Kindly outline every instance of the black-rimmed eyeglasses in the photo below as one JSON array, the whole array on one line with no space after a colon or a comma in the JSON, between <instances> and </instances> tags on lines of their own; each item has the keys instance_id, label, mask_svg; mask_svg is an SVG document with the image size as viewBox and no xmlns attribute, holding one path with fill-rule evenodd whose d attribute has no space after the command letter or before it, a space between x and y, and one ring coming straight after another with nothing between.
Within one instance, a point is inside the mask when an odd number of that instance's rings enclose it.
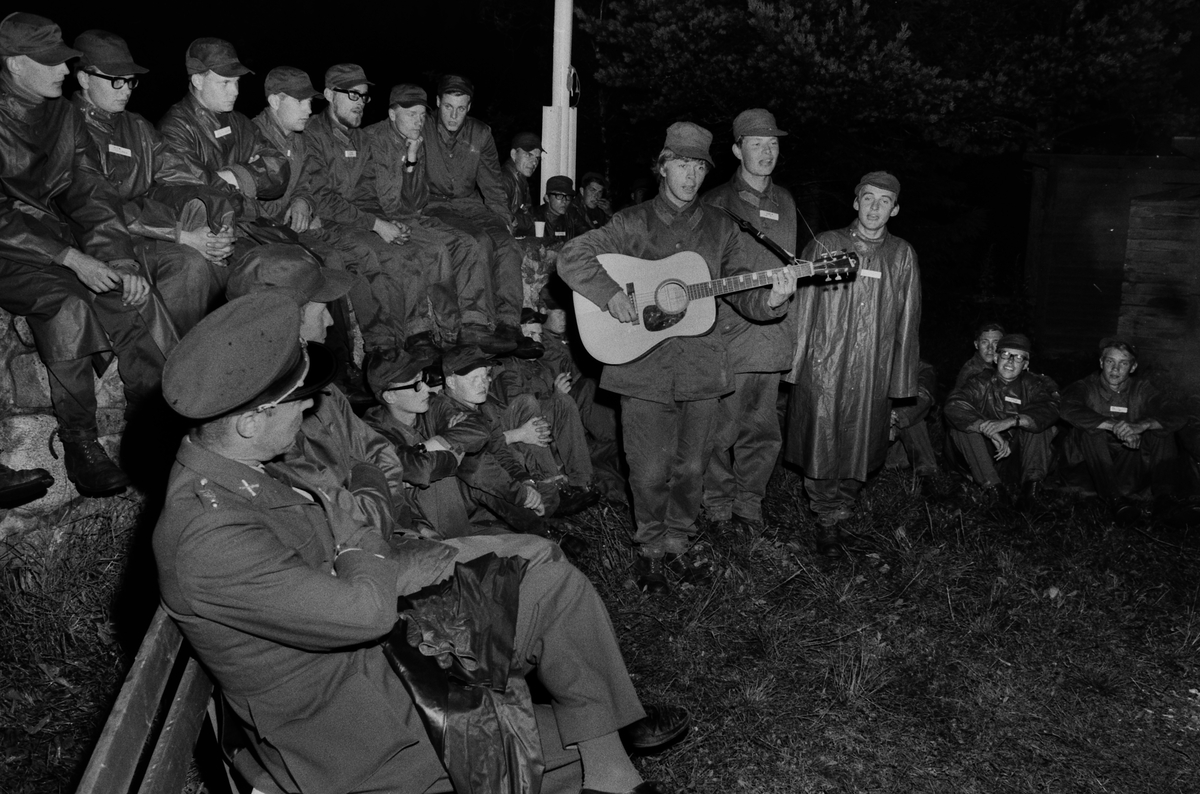
<instances>
[{"instance_id":1,"label":"black-rimmed eyeglasses","mask_svg":"<svg viewBox=\"0 0 1200 794\"><path fill-rule=\"evenodd\" d=\"M88 70L81 70L86 74L103 79L111 83L113 90L119 90L128 87L132 89L136 88L140 82L138 76L131 76L125 77L121 76L115 77Z\"/></svg>"},{"instance_id":2,"label":"black-rimmed eyeglasses","mask_svg":"<svg viewBox=\"0 0 1200 794\"><path fill-rule=\"evenodd\" d=\"M335 88L332 88L333 91L344 94L353 102L361 101L365 104L369 103L372 100L368 93L359 92L355 90Z\"/></svg>"}]
</instances>

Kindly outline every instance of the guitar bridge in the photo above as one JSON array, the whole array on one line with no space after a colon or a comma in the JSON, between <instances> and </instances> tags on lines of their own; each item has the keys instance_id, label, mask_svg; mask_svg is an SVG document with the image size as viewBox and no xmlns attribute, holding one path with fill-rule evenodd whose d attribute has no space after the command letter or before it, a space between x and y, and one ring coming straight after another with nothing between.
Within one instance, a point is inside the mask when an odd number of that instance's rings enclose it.
<instances>
[{"instance_id":1,"label":"guitar bridge","mask_svg":"<svg viewBox=\"0 0 1200 794\"><path fill-rule=\"evenodd\" d=\"M634 309L634 318L631 325L640 325L640 318L637 313L636 308L637 307L636 292L635 286L633 282L626 283L626 293L631 305Z\"/></svg>"}]
</instances>

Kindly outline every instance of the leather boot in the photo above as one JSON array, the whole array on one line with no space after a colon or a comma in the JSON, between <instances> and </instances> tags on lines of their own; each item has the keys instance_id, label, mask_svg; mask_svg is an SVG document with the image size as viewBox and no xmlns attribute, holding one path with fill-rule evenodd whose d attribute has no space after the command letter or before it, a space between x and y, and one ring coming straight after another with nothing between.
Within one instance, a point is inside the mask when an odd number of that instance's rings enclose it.
<instances>
[{"instance_id":1,"label":"leather boot","mask_svg":"<svg viewBox=\"0 0 1200 794\"><path fill-rule=\"evenodd\" d=\"M15 470L0 463L0 507L13 507L27 503L41 497L54 482L53 478L46 470L39 468L23 470Z\"/></svg>"},{"instance_id":2,"label":"leather boot","mask_svg":"<svg viewBox=\"0 0 1200 794\"><path fill-rule=\"evenodd\" d=\"M80 494L86 497L108 496L123 492L132 482L129 478L109 457L96 438L83 438L71 440L63 438L64 462L68 478L73 483Z\"/></svg>"},{"instance_id":3,"label":"leather boot","mask_svg":"<svg viewBox=\"0 0 1200 794\"><path fill-rule=\"evenodd\" d=\"M510 324L502 323L497 325L495 332L497 336L508 339L516 344L516 348L512 351L511 355L517 358L528 359L534 359L542 357L545 352L545 347L539 342L523 334L519 328Z\"/></svg>"},{"instance_id":4,"label":"leather boot","mask_svg":"<svg viewBox=\"0 0 1200 794\"><path fill-rule=\"evenodd\" d=\"M464 324L459 333L459 345L473 345L478 347L486 353L492 355L501 355L513 352L517 347L516 341L494 333L484 326L475 324Z\"/></svg>"}]
</instances>

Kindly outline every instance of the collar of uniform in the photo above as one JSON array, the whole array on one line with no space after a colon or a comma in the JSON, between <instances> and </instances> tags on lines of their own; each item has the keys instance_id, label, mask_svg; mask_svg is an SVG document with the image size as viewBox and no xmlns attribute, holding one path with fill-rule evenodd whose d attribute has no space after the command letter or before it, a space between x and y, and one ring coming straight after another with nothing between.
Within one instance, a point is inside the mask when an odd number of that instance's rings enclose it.
<instances>
[{"instance_id":1,"label":"collar of uniform","mask_svg":"<svg viewBox=\"0 0 1200 794\"><path fill-rule=\"evenodd\" d=\"M885 226L883 230L883 234L877 239L869 239L861 236L858 232L857 222L848 228L845 232L859 244L867 246L876 246L881 245L888 240L890 233Z\"/></svg>"},{"instance_id":2,"label":"collar of uniform","mask_svg":"<svg viewBox=\"0 0 1200 794\"><path fill-rule=\"evenodd\" d=\"M363 419L372 427L380 430L380 432L389 431L403 438L406 444L413 444L419 435L415 427L405 425L394 418L385 405L376 405L369 409L364 415Z\"/></svg>"},{"instance_id":3,"label":"collar of uniform","mask_svg":"<svg viewBox=\"0 0 1200 794\"><path fill-rule=\"evenodd\" d=\"M258 470L215 453L194 442L189 438L185 438L177 454L177 462L197 474L202 485L207 485L206 480L246 500L254 499L270 494L270 506L284 506L292 504L307 504L311 502L294 491L291 487Z\"/></svg>"},{"instance_id":4,"label":"collar of uniform","mask_svg":"<svg viewBox=\"0 0 1200 794\"><path fill-rule=\"evenodd\" d=\"M185 98L190 104L194 115L203 118L211 119L210 123L221 126L226 126L224 122L228 114L215 112L203 106L195 96L189 91Z\"/></svg>"},{"instance_id":5,"label":"collar of uniform","mask_svg":"<svg viewBox=\"0 0 1200 794\"><path fill-rule=\"evenodd\" d=\"M82 90L76 92L72 95L71 100L74 105L81 110L86 117L91 121L97 122L107 127L111 128L114 120L117 114L104 111L88 101Z\"/></svg>"},{"instance_id":6,"label":"collar of uniform","mask_svg":"<svg viewBox=\"0 0 1200 794\"><path fill-rule=\"evenodd\" d=\"M299 133L290 132L283 129L278 123L268 109L264 109L261 114L264 118L264 134L271 139L273 143L278 142L289 144L293 136L298 136Z\"/></svg>"},{"instance_id":7,"label":"collar of uniform","mask_svg":"<svg viewBox=\"0 0 1200 794\"><path fill-rule=\"evenodd\" d=\"M703 217L699 201L695 199L681 207L677 206L660 192L653 200L653 209L663 223L670 226L679 218L684 218L690 229L698 226Z\"/></svg>"},{"instance_id":8,"label":"collar of uniform","mask_svg":"<svg viewBox=\"0 0 1200 794\"><path fill-rule=\"evenodd\" d=\"M0 93L7 108L21 118L27 118L30 113L46 105L46 98L30 94L22 90L16 85L8 71L0 71Z\"/></svg>"},{"instance_id":9,"label":"collar of uniform","mask_svg":"<svg viewBox=\"0 0 1200 794\"><path fill-rule=\"evenodd\" d=\"M735 190L744 201L755 206L759 206L764 202L775 203L772 197L773 189L773 182L769 176L766 189L762 191L756 190L743 179L740 168L735 171L731 181Z\"/></svg>"}]
</instances>

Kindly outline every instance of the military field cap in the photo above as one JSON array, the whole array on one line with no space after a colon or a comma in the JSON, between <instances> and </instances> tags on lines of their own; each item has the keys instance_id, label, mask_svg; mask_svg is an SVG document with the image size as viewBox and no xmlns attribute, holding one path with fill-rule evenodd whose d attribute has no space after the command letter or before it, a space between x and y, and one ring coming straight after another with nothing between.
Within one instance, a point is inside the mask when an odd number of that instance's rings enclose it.
<instances>
[{"instance_id":1,"label":"military field cap","mask_svg":"<svg viewBox=\"0 0 1200 794\"><path fill-rule=\"evenodd\" d=\"M368 80L362 67L356 64L344 63L329 67L324 76L324 89L351 89L358 85L375 85L372 81Z\"/></svg>"},{"instance_id":2,"label":"military field cap","mask_svg":"<svg viewBox=\"0 0 1200 794\"><path fill-rule=\"evenodd\" d=\"M80 34L74 41L74 48L82 54L77 66L81 69L90 68L111 76L118 76L148 73L147 69L135 63L125 40L117 35L106 31L93 29Z\"/></svg>"},{"instance_id":3,"label":"military field cap","mask_svg":"<svg viewBox=\"0 0 1200 794\"><path fill-rule=\"evenodd\" d=\"M511 148L521 150L530 153L536 150L544 150L539 136L532 132L519 132L512 140Z\"/></svg>"},{"instance_id":4,"label":"military field cap","mask_svg":"<svg viewBox=\"0 0 1200 794\"><path fill-rule=\"evenodd\" d=\"M439 81L437 89L437 93L439 96L447 94L464 94L472 98L475 90L472 82L466 78L459 75L447 74L442 77Z\"/></svg>"},{"instance_id":5,"label":"military field cap","mask_svg":"<svg viewBox=\"0 0 1200 794\"><path fill-rule=\"evenodd\" d=\"M568 177L561 175L557 175L549 178L546 184L546 194L558 193L563 194L569 197L573 195L574 191L572 180Z\"/></svg>"},{"instance_id":6,"label":"military field cap","mask_svg":"<svg viewBox=\"0 0 1200 794\"><path fill-rule=\"evenodd\" d=\"M188 75L201 74L212 71L222 77L234 77L255 73L240 62L234 47L230 42L218 38L205 37L194 40L188 47L185 60Z\"/></svg>"},{"instance_id":7,"label":"military field cap","mask_svg":"<svg viewBox=\"0 0 1200 794\"><path fill-rule=\"evenodd\" d=\"M322 267L309 251L296 244L276 243L254 247L233 270L226 288L226 295L231 300L247 295L277 288L292 290L307 302L328 303L346 295L356 282L358 277L350 273Z\"/></svg>"},{"instance_id":8,"label":"military field cap","mask_svg":"<svg viewBox=\"0 0 1200 794\"><path fill-rule=\"evenodd\" d=\"M1002 350L1007 349L1021 351L1028 355L1031 351L1031 346L1029 338L1025 334L1015 333L1013 334L1007 334L1000 339L997 345L997 349Z\"/></svg>"},{"instance_id":9,"label":"military field cap","mask_svg":"<svg viewBox=\"0 0 1200 794\"><path fill-rule=\"evenodd\" d=\"M1101 355L1109 348L1116 348L1129 353L1135 360L1138 356L1137 346L1124 337L1115 335L1106 337L1100 340L1098 350Z\"/></svg>"},{"instance_id":10,"label":"military field cap","mask_svg":"<svg viewBox=\"0 0 1200 794\"><path fill-rule=\"evenodd\" d=\"M303 399L330 382L336 371L332 353L314 342L305 347L299 336L301 319L293 296L283 289L240 297L210 313L184 336L168 357L163 372L163 395L170 406L182 416L203 421L237 412L269 407L291 400Z\"/></svg>"},{"instance_id":11,"label":"military field cap","mask_svg":"<svg viewBox=\"0 0 1200 794\"><path fill-rule=\"evenodd\" d=\"M855 189L855 195L858 196L863 188L868 185L893 192L898 200L900 192L900 182L895 176L888 172L884 171L874 171L868 173L862 177Z\"/></svg>"},{"instance_id":12,"label":"military field cap","mask_svg":"<svg viewBox=\"0 0 1200 794\"><path fill-rule=\"evenodd\" d=\"M51 66L61 64L72 58L79 56L80 52L67 46L63 40L60 27L51 20L35 14L20 12L12 12L0 21L0 56L14 56L25 55L40 64Z\"/></svg>"},{"instance_id":13,"label":"military field cap","mask_svg":"<svg viewBox=\"0 0 1200 794\"><path fill-rule=\"evenodd\" d=\"M593 183L601 184L606 190L609 186L608 180L600 173L592 171L593 172L586 172L580 180L580 187L584 188Z\"/></svg>"},{"instance_id":14,"label":"military field cap","mask_svg":"<svg viewBox=\"0 0 1200 794\"><path fill-rule=\"evenodd\" d=\"M987 332L998 332L1003 336L1005 333L1005 328L997 322L985 322L979 326L974 337L977 339Z\"/></svg>"},{"instance_id":15,"label":"military field cap","mask_svg":"<svg viewBox=\"0 0 1200 794\"><path fill-rule=\"evenodd\" d=\"M321 95L315 89L308 74L300 69L288 66L274 67L267 75L264 84L264 91L266 98L278 94L285 94L299 100L310 99Z\"/></svg>"},{"instance_id":16,"label":"military field cap","mask_svg":"<svg viewBox=\"0 0 1200 794\"><path fill-rule=\"evenodd\" d=\"M367 382L373 394L378 398L390 387L412 381L419 376L424 369L436 361L436 355L416 356L398 346L390 349L378 351L372 354L367 366Z\"/></svg>"},{"instance_id":17,"label":"military field cap","mask_svg":"<svg viewBox=\"0 0 1200 794\"><path fill-rule=\"evenodd\" d=\"M393 86L389 94L389 107L397 105L405 108L409 108L420 105L430 109L427 93L423 88L414 84L405 83Z\"/></svg>"},{"instance_id":18,"label":"military field cap","mask_svg":"<svg viewBox=\"0 0 1200 794\"><path fill-rule=\"evenodd\" d=\"M709 151L713 136L707 129L690 122L675 122L668 128L664 147L671 150L678 156L694 159L703 160L716 167Z\"/></svg>"},{"instance_id":19,"label":"military field cap","mask_svg":"<svg viewBox=\"0 0 1200 794\"><path fill-rule=\"evenodd\" d=\"M465 375L478 368L489 366L495 357L486 353L477 346L466 345L464 346L457 346L443 353L442 362L442 368L444 376L457 375Z\"/></svg>"},{"instance_id":20,"label":"military field cap","mask_svg":"<svg viewBox=\"0 0 1200 794\"><path fill-rule=\"evenodd\" d=\"M778 128L774 115L765 109L757 108L743 111L733 121L733 134L735 141L745 136L780 137L788 135L788 133Z\"/></svg>"}]
</instances>

